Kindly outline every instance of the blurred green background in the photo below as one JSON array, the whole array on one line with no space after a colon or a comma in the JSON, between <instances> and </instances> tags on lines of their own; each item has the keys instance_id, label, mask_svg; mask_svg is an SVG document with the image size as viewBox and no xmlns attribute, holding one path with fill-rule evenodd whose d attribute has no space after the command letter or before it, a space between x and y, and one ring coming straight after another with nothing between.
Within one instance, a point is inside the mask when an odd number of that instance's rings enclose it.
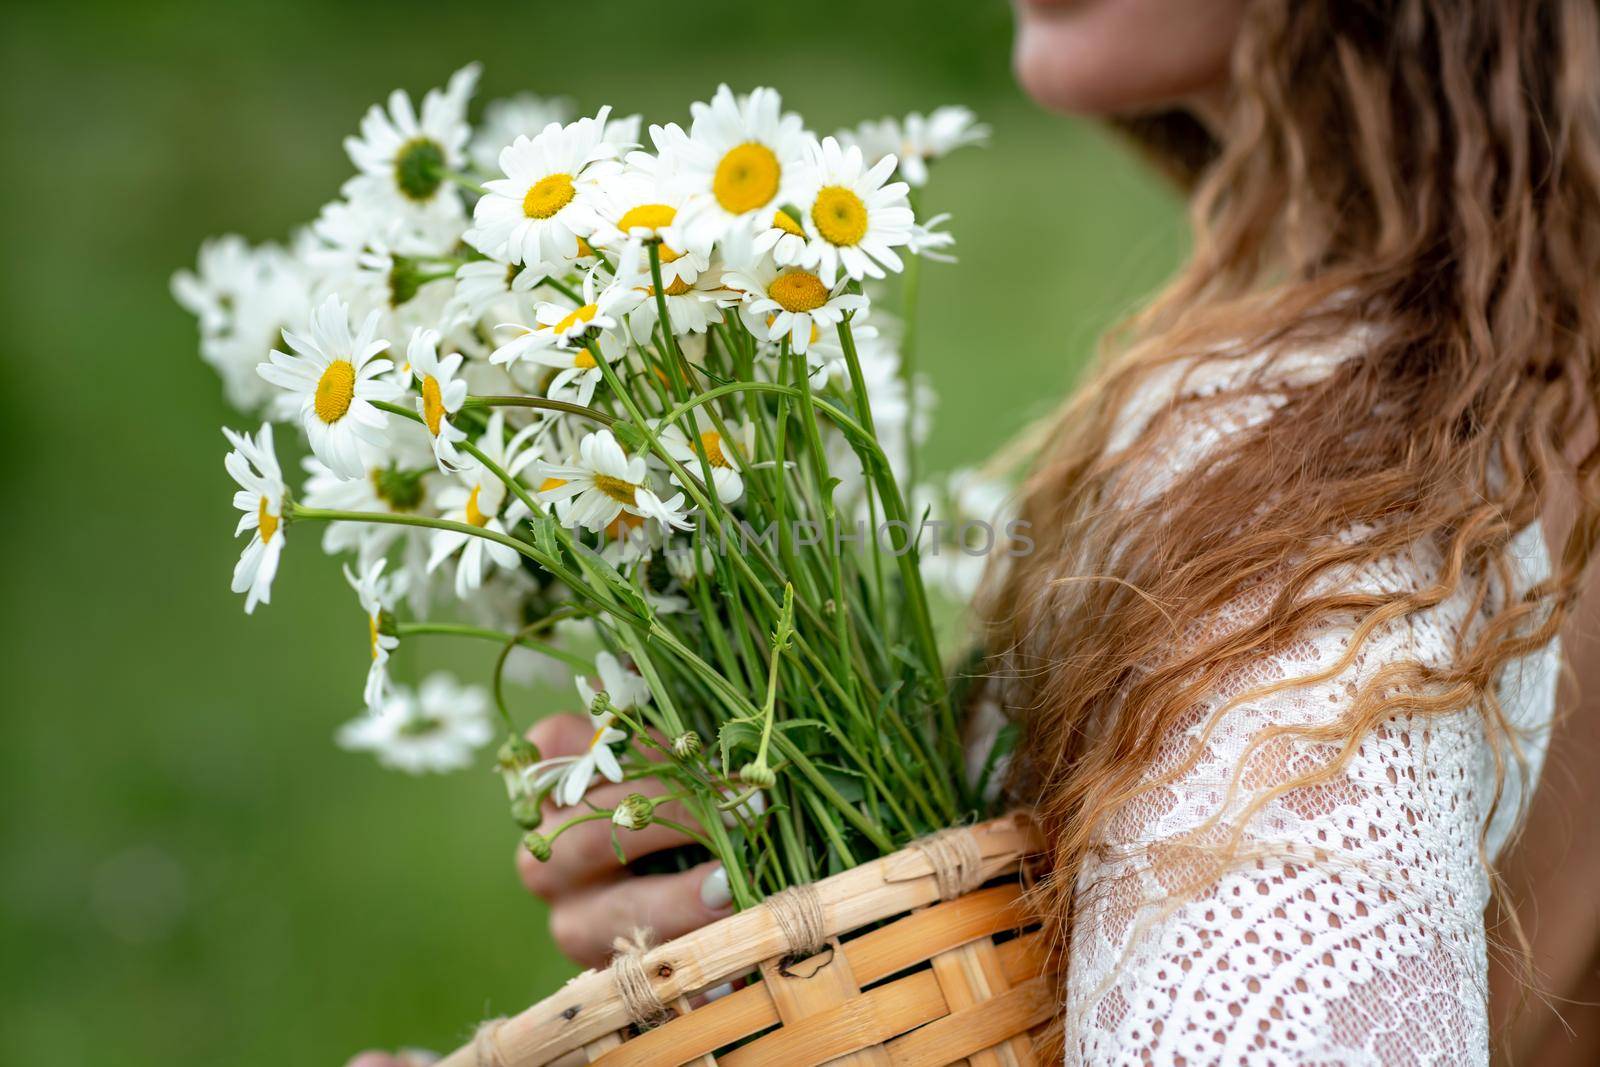
<instances>
[{"instance_id":1,"label":"blurred green background","mask_svg":"<svg viewBox=\"0 0 1600 1067\"><path fill-rule=\"evenodd\" d=\"M419 93L471 58L486 62L481 98L527 88L675 120L717 83L776 85L819 132L866 117L963 101L994 126L992 147L959 154L937 169L925 205L953 212L962 263L925 271L924 361L944 399L928 459L934 469L977 460L1065 391L1102 330L1170 272L1182 246L1180 208L1158 183L1098 130L1042 113L1022 97L1009 75L1010 12L1004 4L816 0L802 7L721 2L354 6L275 0L269 3L9 4L0 15L0 108L5 169L0 462L4 672L0 700L0 1063L125 1065L336 1063L364 1044L454 1045L479 1018L524 1007L569 973L549 948L542 911L515 882L501 784L487 772L409 780L332 746L333 728L354 713L364 669L365 625L341 579L308 535L292 543L272 606L247 619L226 586L236 549L219 424L239 424L196 354L195 323L169 300L168 279L214 231L277 239L332 197L350 168L339 146L366 106L397 85Z\"/></svg>"}]
</instances>

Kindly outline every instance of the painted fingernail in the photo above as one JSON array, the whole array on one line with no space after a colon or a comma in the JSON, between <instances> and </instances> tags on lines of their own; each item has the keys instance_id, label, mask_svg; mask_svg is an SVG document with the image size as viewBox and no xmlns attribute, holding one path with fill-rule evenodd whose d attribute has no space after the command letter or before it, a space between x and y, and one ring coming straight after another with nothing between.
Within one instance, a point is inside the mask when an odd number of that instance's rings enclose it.
<instances>
[{"instance_id":1,"label":"painted fingernail","mask_svg":"<svg viewBox=\"0 0 1600 1067\"><path fill-rule=\"evenodd\" d=\"M719 865L704 878L700 888L700 897L703 905L709 910L716 911L728 907L732 902L727 873L723 866Z\"/></svg>"}]
</instances>

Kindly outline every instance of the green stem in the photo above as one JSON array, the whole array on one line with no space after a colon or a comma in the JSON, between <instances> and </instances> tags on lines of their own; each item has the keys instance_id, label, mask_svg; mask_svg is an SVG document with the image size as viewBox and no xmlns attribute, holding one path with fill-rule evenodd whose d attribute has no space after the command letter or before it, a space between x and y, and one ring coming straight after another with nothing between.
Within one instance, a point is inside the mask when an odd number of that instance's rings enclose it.
<instances>
[{"instance_id":1,"label":"green stem","mask_svg":"<svg viewBox=\"0 0 1600 1067\"><path fill-rule=\"evenodd\" d=\"M469 396L464 403L464 408L523 407L572 414L609 426L617 421L615 417L593 408L562 401L514 395L485 395L481 396ZM393 405L377 401L376 405L385 410L395 410Z\"/></svg>"},{"instance_id":2,"label":"green stem","mask_svg":"<svg viewBox=\"0 0 1600 1067\"><path fill-rule=\"evenodd\" d=\"M431 635L438 636L452 636L484 639L504 645L523 646L558 660L579 671L592 671L592 664L583 658L567 651L525 635L507 633L491 629L463 624L435 622L401 622L396 625L399 637ZM546 620L540 620L535 626L543 626Z\"/></svg>"}]
</instances>

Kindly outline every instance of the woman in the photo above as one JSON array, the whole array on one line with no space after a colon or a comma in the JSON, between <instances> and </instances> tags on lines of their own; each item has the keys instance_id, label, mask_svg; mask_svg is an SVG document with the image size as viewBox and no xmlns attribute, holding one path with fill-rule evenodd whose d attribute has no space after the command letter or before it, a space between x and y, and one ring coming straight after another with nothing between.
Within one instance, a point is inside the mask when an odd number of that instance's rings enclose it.
<instances>
[{"instance_id":1,"label":"woman","mask_svg":"<svg viewBox=\"0 0 1600 1067\"><path fill-rule=\"evenodd\" d=\"M1068 953L1063 1035L1069 1063L1475 1063L1489 1059L1485 912L1495 864L1537 779L1553 713L1557 634L1573 605L1600 526L1600 456L1591 433L1600 374L1600 15L1593 0L1030 0L1018 10L1017 70L1026 89L1048 107L1112 118L1190 192L1195 252L1182 273L1128 329L1050 434L1024 496L1038 550L993 579L987 614L995 702L1028 726L1013 777L1018 796L1035 806L1051 846L1042 902ZM668 938L727 914L729 897L714 868L653 877L620 877L603 827L521 874L550 903L557 944L584 964L602 961L614 936L644 922ZM547 753L583 744L580 724L543 723L536 738ZM659 825L623 840L634 856L677 843ZM1544 528L1542 504L1565 498L1571 514Z\"/></svg>"}]
</instances>

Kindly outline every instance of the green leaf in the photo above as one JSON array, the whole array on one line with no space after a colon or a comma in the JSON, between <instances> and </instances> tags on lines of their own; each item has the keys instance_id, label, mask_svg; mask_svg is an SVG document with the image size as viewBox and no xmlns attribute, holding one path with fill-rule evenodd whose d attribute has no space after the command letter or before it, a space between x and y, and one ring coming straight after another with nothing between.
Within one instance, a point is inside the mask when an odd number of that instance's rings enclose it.
<instances>
[{"instance_id":1,"label":"green leaf","mask_svg":"<svg viewBox=\"0 0 1600 1067\"><path fill-rule=\"evenodd\" d=\"M531 542L535 548L548 557L559 558L560 547L556 532L556 521L553 516L547 513L541 513L527 518L531 533Z\"/></svg>"},{"instance_id":2,"label":"green leaf","mask_svg":"<svg viewBox=\"0 0 1600 1067\"><path fill-rule=\"evenodd\" d=\"M608 589L633 613L647 620L654 620L654 611L639 590L591 547L575 542L574 547L580 566L585 573L596 579Z\"/></svg>"},{"instance_id":3,"label":"green leaf","mask_svg":"<svg viewBox=\"0 0 1600 1067\"><path fill-rule=\"evenodd\" d=\"M753 723L739 720L725 721L718 729L718 744L721 754L723 767L731 770L736 765L732 753L738 748L744 747L753 752L759 747L761 732L760 728Z\"/></svg>"}]
</instances>

